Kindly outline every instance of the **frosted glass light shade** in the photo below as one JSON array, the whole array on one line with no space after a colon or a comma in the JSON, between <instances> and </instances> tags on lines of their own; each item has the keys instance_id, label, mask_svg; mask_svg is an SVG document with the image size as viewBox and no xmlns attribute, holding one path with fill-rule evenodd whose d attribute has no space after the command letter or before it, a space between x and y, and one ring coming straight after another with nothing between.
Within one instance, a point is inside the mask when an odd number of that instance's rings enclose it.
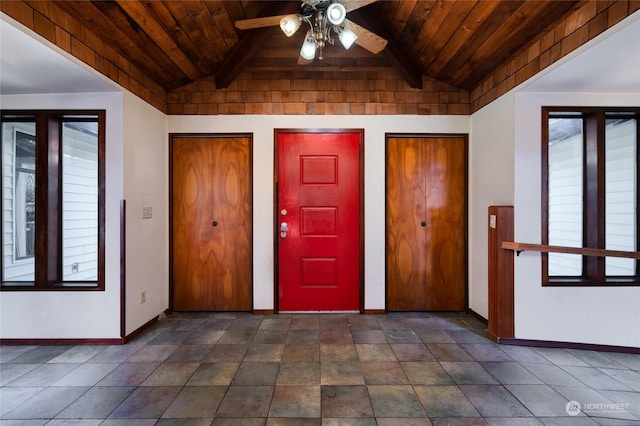
<instances>
[{"instance_id":1,"label":"frosted glass light shade","mask_svg":"<svg viewBox=\"0 0 640 426\"><path fill-rule=\"evenodd\" d=\"M288 37L290 37L297 32L301 25L302 21L299 15L288 15L283 17L280 21L280 27L284 34Z\"/></svg>"},{"instance_id":2,"label":"frosted glass light shade","mask_svg":"<svg viewBox=\"0 0 640 426\"><path fill-rule=\"evenodd\" d=\"M330 5L327 9L327 18L331 24L336 25L340 25L344 20L346 16L346 8L342 3L336 2Z\"/></svg>"},{"instance_id":3,"label":"frosted glass light shade","mask_svg":"<svg viewBox=\"0 0 640 426\"><path fill-rule=\"evenodd\" d=\"M341 31L339 35L339 39L341 43L344 47L345 49L349 49L355 41L357 39L357 35L352 31L346 28Z\"/></svg>"},{"instance_id":4,"label":"frosted glass light shade","mask_svg":"<svg viewBox=\"0 0 640 426\"><path fill-rule=\"evenodd\" d=\"M300 52L300 54L304 59L311 60L315 58L316 49L316 45L314 40L311 34L311 31L309 31L306 36Z\"/></svg>"}]
</instances>

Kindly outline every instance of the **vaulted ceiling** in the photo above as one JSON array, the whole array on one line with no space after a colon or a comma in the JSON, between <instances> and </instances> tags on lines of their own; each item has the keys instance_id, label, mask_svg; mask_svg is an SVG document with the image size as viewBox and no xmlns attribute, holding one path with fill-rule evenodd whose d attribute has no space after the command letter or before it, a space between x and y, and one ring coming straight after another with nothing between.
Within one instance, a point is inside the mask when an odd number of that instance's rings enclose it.
<instances>
[{"instance_id":1,"label":"vaulted ceiling","mask_svg":"<svg viewBox=\"0 0 640 426\"><path fill-rule=\"evenodd\" d=\"M527 43L551 24L574 10L582 2L571 0L381 0L349 12L346 18L388 40L386 48L378 54L373 54L356 44L346 51L339 43L325 48L324 59L303 65L297 63L306 30L299 31L288 39L277 26L245 30L238 30L234 24L238 20L299 12L301 1L255 1L167 0L159 1L139 0L83 1L54 2L57 6L83 23L86 31L91 31L167 91L173 90L203 78L215 76L217 88L227 87L243 70L265 71L274 78L291 71L312 77L315 71L343 73L394 69L411 87L421 87L423 76L431 77L464 90L471 90Z\"/></svg>"}]
</instances>

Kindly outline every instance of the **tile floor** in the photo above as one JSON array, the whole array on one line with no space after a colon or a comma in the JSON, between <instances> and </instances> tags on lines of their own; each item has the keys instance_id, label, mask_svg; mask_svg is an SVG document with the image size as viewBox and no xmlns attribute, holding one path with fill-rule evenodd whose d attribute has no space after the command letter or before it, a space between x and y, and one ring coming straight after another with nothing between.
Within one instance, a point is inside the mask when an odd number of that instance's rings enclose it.
<instances>
[{"instance_id":1,"label":"tile floor","mask_svg":"<svg viewBox=\"0 0 640 426\"><path fill-rule=\"evenodd\" d=\"M166 317L129 344L120 346L0 346L0 425L202 425L506 425L640 425L640 355L495 345L484 337L484 325L466 314L409 313L380 315L334 314L307 314L258 316L242 313L174 314Z\"/></svg>"}]
</instances>

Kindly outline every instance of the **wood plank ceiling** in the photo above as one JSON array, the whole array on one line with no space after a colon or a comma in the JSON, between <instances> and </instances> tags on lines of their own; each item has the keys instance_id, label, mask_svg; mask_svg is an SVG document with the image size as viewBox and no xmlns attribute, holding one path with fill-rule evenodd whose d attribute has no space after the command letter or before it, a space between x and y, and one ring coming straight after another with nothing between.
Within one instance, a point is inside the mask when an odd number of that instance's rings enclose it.
<instances>
[{"instance_id":1,"label":"wood plank ceiling","mask_svg":"<svg viewBox=\"0 0 640 426\"><path fill-rule=\"evenodd\" d=\"M580 2L575 0L423 0L379 1L348 13L350 20L387 39L389 43L381 53L375 55L356 45L347 51L338 43L325 49L325 58L305 65L298 65L298 57L306 29L302 29L288 39L277 26L242 31L235 28L234 22L243 19L299 12L300 1L256 1L166 0L160 1L138 0L54 2L78 20L164 88L169 91L205 77L215 75L217 88L227 87L242 70L264 71L276 78L282 73L295 72L313 79L316 71L332 71L342 73L395 69L411 87L421 87L423 76L431 77L464 90L471 90L537 34L579 6Z\"/></svg>"}]
</instances>

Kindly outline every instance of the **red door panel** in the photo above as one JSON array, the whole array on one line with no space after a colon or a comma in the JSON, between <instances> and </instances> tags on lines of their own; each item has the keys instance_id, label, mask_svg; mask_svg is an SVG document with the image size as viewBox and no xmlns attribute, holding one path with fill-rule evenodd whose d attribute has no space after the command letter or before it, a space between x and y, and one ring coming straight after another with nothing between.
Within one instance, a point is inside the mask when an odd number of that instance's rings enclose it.
<instances>
[{"instance_id":1,"label":"red door panel","mask_svg":"<svg viewBox=\"0 0 640 426\"><path fill-rule=\"evenodd\" d=\"M360 303L360 133L278 133L278 263L279 311L359 310Z\"/></svg>"}]
</instances>

